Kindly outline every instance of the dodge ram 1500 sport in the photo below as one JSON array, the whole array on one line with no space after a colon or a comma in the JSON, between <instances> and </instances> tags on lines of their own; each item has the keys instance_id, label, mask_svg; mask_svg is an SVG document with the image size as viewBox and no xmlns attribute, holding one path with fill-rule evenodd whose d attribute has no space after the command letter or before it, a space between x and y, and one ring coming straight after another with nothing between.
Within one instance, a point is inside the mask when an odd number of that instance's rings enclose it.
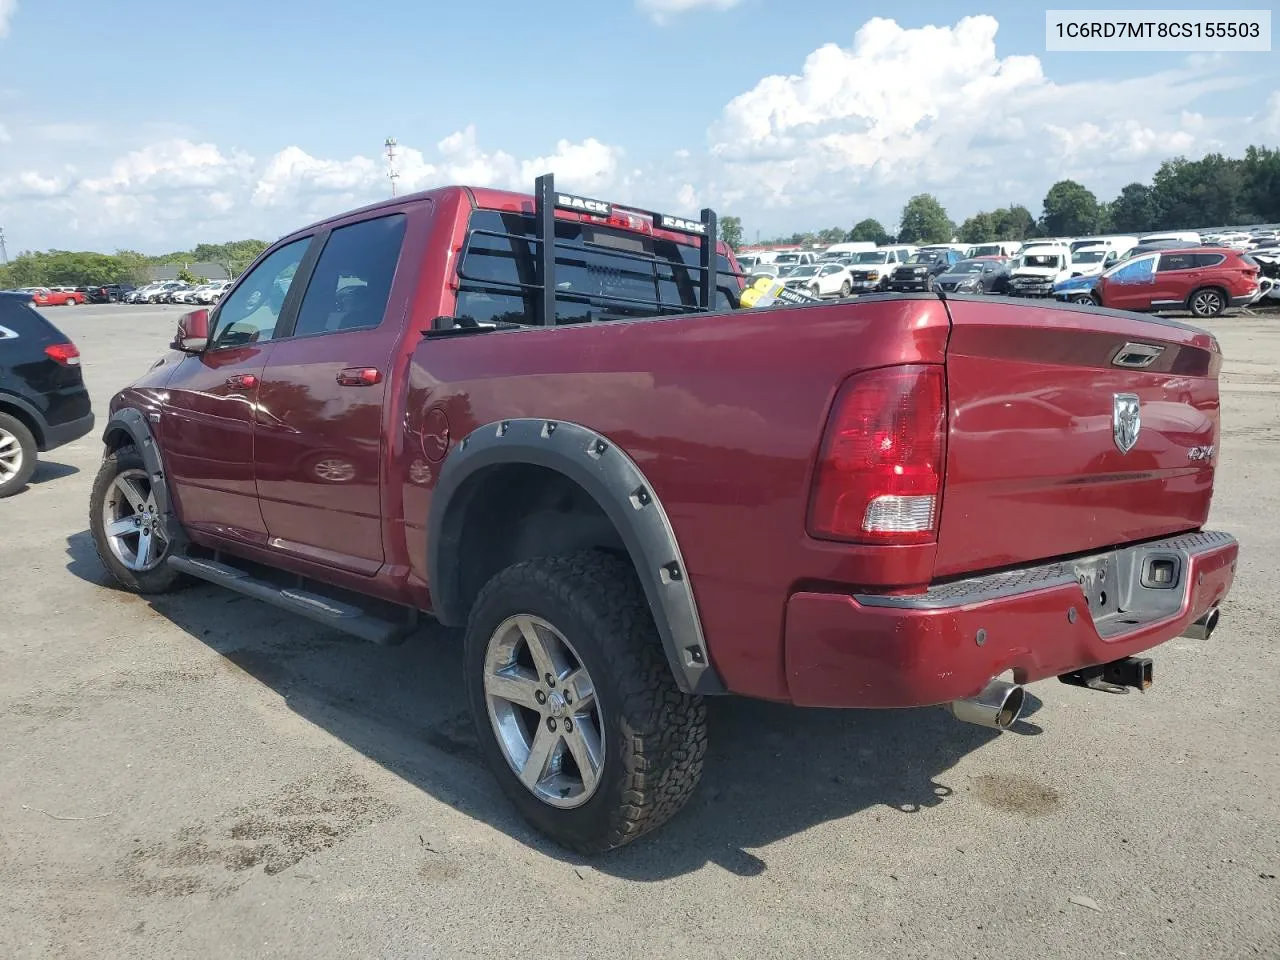
<instances>
[{"instance_id":1,"label":"dodge ram 1500 sport","mask_svg":"<svg viewBox=\"0 0 1280 960\"><path fill-rule=\"evenodd\" d=\"M693 793L706 752L705 696L729 694L824 707L881 708L947 705L960 718L1003 730L1019 718L1024 684L1048 678L1118 692L1151 684L1151 660L1136 656L1176 636L1209 637L1237 565L1233 537L1206 529L1219 447L1218 343L1186 324L1091 307L940 294L872 295L848 302L743 307L741 277L708 209L695 221L560 193L542 176L533 196L453 186L378 204L296 231L272 245L213 308L183 315L169 353L112 401L90 524L103 563L124 587L147 595L206 580L383 644L403 640L423 612L464 631L464 681L484 757L520 812L557 842L590 853L626 843L665 822Z\"/></svg>"}]
</instances>

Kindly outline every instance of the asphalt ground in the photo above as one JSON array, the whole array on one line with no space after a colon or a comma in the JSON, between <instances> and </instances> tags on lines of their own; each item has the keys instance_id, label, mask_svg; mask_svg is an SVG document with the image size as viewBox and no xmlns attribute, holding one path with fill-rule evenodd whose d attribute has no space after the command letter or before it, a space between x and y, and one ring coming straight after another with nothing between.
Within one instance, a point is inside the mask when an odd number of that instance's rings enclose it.
<instances>
[{"instance_id":1,"label":"asphalt ground","mask_svg":"<svg viewBox=\"0 0 1280 960\"><path fill-rule=\"evenodd\" d=\"M110 587L87 534L87 495L102 451L97 433L47 456L28 489L0 504L0 958L353 957L1055 957L1243 958L1280 956L1280 686L1275 585L1280 574L1280 314L1211 321L1224 349L1222 457L1211 525L1240 537L1243 559L1219 629L1209 642L1175 640L1156 650L1156 686L1145 695L1111 696L1047 682L1032 685L1034 713L1011 734L962 725L939 708L868 713L804 710L727 698L710 702L711 749L702 785L687 809L659 833L591 863L558 851L519 821L478 759L464 702L457 635L434 627L400 648L373 647L209 585L148 601ZM179 308L112 305L46 311L77 342L100 419L113 392L144 371L170 340Z\"/></svg>"}]
</instances>

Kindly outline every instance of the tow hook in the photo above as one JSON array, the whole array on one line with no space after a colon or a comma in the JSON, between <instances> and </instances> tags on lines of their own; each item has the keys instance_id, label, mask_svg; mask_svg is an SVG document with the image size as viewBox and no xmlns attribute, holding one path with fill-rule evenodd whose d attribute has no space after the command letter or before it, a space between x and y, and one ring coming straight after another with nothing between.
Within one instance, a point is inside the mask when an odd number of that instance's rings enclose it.
<instances>
[{"instance_id":1,"label":"tow hook","mask_svg":"<svg viewBox=\"0 0 1280 960\"><path fill-rule=\"evenodd\" d=\"M1127 694L1131 688L1144 692L1153 685L1153 664L1151 659L1130 657L1086 668L1059 676L1060 681L1066 684L1114 694Z\"/></svg>"}]
</instances>

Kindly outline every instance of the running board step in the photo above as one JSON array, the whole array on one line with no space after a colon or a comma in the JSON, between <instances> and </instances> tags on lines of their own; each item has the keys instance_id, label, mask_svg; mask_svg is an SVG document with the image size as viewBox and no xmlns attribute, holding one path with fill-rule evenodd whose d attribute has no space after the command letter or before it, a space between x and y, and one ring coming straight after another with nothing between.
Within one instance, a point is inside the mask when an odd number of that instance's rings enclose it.
<instances>
[{"instance_id":1,"label":"running board step","mask_svg":"<svg viewBox=\"0 0 1280 960\"><path fill-rule=\"evenodd\" d=\"M295 587L280 587L255 577L245 571L221 562L179 555L169 557L168 564L181 572L245 595L380 645L396 645L403 643L416 624L416 618L410 614L402 624L378 618L355 606Z\"/></svg>"}]
</instances>

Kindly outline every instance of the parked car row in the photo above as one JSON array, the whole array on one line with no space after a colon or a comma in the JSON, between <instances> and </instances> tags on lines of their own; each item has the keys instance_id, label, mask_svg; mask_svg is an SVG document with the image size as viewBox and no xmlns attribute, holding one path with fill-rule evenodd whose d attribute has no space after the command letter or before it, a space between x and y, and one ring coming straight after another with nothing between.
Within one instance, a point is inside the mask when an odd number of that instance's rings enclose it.
<instances>
[{"instance_id":1,"label":"parked car row","mask_svg":"<svg viewBox=\"0 0 1280 960\"><path fill-rule=\"evenodd\" d=\"M217 281L196 285L178 281L165 281L147 285L132 291L123 298L125 303L166 304L193 304L208 305L218 302L230 285L230 281Z\"/></svg>"},{"instance_id":2,"label":"parked car row","mask_svg":"<svg viewBox=\"0 0 1280 960\"><path fill-rule=\"evenodd\" d=\"M1280 236L1266 231L1226 235L1223 243L1207 243L1192 231L1141 236L1062 237L977 245L939 244L925 246L897 245L847 250L864 244L840 244L823 253L792 251L744 256L739 261L751 280L764 275L780 280L785 287L819 299L844 298L865 293L928 291L1052 299L1139 311L1186 310L1201 318L1214 317L1229 307L1247 306L1265 297L1280 300Z\"/></svg>"},{"instance_id":3,"label":"parked car row","mask_svg":"<svg viewBox=\"0 0 1280 960\"><path fill-rule=\"evenodd\" d=\"M0 291L27 297L34 306L71 306L87 303L158 303L210 305L216 303L230 286L231 281L217 281L200 284L191 284L180 281L153 282L140 288L128 283L85 286L32 286Z\"/></svg>"}]
</instances>

